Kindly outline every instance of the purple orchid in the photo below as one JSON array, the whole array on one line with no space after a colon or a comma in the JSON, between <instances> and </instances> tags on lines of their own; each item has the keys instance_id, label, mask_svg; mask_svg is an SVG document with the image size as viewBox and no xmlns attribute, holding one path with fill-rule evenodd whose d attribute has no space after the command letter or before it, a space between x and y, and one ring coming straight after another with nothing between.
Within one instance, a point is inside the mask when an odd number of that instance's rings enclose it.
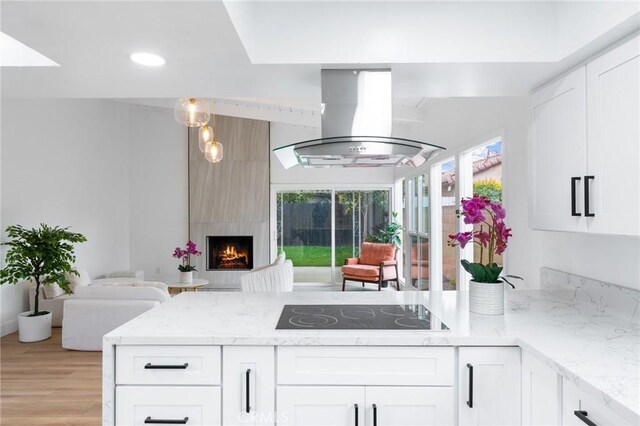
<instances>
[{"instance_id":1,"label":"purple orchid","mask_svg":"<svg viewBox=\"0 0 640 426\"><path fill-rule=\"evenodd\" d=\"M203 253L197 250L197 244L189 240L186 244L186 248L184 249L176 247L173 253L173 257L181 260L182 264L177 268L182 272L188 272L197 270L194 265L190 265L190 256L199 256Z\"/></svg>"}]
</instances>

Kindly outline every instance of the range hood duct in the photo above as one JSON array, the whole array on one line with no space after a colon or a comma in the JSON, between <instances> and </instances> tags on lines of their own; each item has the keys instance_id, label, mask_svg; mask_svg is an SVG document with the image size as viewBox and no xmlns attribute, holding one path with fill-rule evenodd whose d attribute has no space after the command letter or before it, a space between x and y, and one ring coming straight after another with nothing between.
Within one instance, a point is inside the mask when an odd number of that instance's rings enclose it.
<instances>
[{"instance_id":1,"label":"range hood duct","mask_svg":"<svg viewBox=\"0 0 640 426\"><path fill-rule=\"evenodd\" d=\"M322 89L322 138L300 142L280 147L273 150L286 169L299 165L306 167L397 167L405 165L419 166L443 148L432 144L392 136L392 122L391 69L325 69L321 73Z\"/></svg>"}]
</instances>

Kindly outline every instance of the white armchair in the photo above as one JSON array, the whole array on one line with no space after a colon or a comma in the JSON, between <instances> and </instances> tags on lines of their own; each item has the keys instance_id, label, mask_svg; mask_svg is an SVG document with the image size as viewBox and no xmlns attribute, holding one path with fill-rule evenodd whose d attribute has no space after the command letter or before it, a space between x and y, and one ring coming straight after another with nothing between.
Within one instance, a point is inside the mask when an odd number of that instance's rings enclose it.
<instances>
[{"instance_id":1,"label":"white armchair","mask_svg":"<svg viewBox=\"0 0 640 426\"><path fill-rule=\"evenodd\" d=\"M241 276L241 288L243 292L289 292L293 290L293 265L291 260L286 260L282 263L268 266Z\"/></svg>"},{"instance_id":2,"label":"white armchair","mask_svg":"<svg viewBox=\"0 0 640 426\"><path fill-rule=\"evenodd\" d=\"M107 286L95 285L78 288L71 299L65 300L64 315L62 326L62 346L66 349L90 351L102 351L102 337L109 332L150 309L170 299L166 283L145 282L132 285L111 285Z\"/></svg>"}]
</instances>

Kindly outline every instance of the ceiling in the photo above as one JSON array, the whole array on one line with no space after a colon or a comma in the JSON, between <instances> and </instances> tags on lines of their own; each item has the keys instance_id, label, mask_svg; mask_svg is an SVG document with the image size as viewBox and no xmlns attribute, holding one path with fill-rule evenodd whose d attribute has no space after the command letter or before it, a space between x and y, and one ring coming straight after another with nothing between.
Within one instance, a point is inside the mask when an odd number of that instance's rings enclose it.
<instances>
[{"instance_id":1,"label":"ceiling","mask_svg":"<svg viewBox=\"0 0 640 426\"><path fill-rule=\"evenodd\" d=\"M2 96L6 98L42 97L67 98L172 99L182 96L223 97L226 102L316 111L320 101L320 68L325 67L390 66L393 71L394 106L409 110L420 107L423 98L522 96L555 75L580 62L598 50L640 28L638 2L538 2L428 1L422 2L364 1L192 1L2 1L0 30L56 62L60 67L2 67ZM160 68L146 68L129 61L129 54L142 50L162 55L168 63Z\"/></svg>"}]
</instances>

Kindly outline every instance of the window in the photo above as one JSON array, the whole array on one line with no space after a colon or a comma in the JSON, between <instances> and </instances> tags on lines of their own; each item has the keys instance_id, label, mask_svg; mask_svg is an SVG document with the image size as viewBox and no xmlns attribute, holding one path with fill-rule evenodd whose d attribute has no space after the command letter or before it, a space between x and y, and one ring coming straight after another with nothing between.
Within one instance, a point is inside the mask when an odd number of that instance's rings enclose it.
<instances>
[{"instance_id":1,"label":"window","mask_svg":"<svg viewBox=\"0 0 640 426\"><path fill-rule=\"evenodd\" d=\"M288 191L277 193L277 253L285 252L288 259L292 261L295 267L295 281L324 282L331 281L331 256L332 252L331 241L331 212L332 195L331 191Z\"/></svg>"},{"instance_id":2,"label":"window","mask_svg":"<svg viewBox=\"0 0 640 426\"><path fill-rule=\"evenodd\" d=\"M430 166L429 173L405 177L405 217L407 221L405 252L405 279L418 290L453 290L466 289L466 274L458 262L462 258L480 262L481 253L484 255L483 262L487 262L487 250L469 244L464 250L448 246L449 235L461 231L472 230L471 226L463 224L456 214L460 204L460 198L469 197L475 194L483 195L494 201L502 202L502 141L500 137L479 146L462 152L455 156ZM501 265L503 261L501 256L495 256L494 261ZM429 177L433 184L438 186L429 189ZM476 225L474 231L482 230L480 225Z\"/></svg>"},{"instance_id":3,"label":"window","mask_svg":"<svg viewBox=\"0 0 640 426\"><path fill-rule=\"evenodd\" d=\"M456 248L448 245L449 235L456 234L457 224L457 214L455 169L456 163L454 158L445 162L440 165L441 187L441 198L440 203L442 211L441 215L442 221L442 286L443 290L456 290L457 272L458 266Z\"/></svg>"},{"instance_id":4,"label":"window","mask_svg":"<svg viewBox=\"0 0 640 426\"><path fill-rule=\"evenodd\" d=\"M429 175L421 175L409 180L409 193L411 194L410 205L410 227L408 231L409 239L408 273L411 285L420 290L428 290L430 273L429 268L429 189Z\"/></svg>"},{"instance_id":5,"label":"window","mask_svg":"<svg viewBox=\"0 0 640 426\"><path fill-rule=\"evenodd\" d=\"M498 139L478 148L471 152L472 159L473 179L473 194L484 196L495 202L502 202L502 142ZM474 262L488 263L486 250L476 245L474 248ZM503 260L501 255L497 255L493 258L495 263L502 264ZM486 225L474 225L474 231L480 231L487 227ZM492 219L487 218L488 222Z\"/></svg>"},{"instance_id":6,"label":"window","mask_svg":"<svg viewBox=\"0 0 640 426\"><path fill-rule=\"evenodd\" d=\"M284 251L294 266L294 280L298 282L341 282L341 267L349 257L358 257L361 245L371 234L377 232L390 221L390 188L380 189L353 190L349 189L295 190L275 190L275 222L276 236L275 253Z\"/></svg>"}]
</instances>

